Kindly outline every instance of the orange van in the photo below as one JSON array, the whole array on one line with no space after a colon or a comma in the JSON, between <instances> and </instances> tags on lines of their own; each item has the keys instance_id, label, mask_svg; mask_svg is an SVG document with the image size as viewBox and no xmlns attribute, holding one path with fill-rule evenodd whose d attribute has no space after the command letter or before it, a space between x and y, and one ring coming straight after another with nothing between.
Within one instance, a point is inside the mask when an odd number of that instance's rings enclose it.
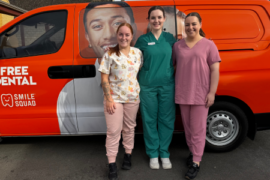
<instances>
[{"instance_id":1,"label":"orange van","mask_svg":"<svg viewBox=\"0 0 270 180\"><path fill-rule=\"evenodd\" d=\"M226 151L234 148L241 144L247 135L253 140L257 130L262 130L270 127L270 46L270 23L269 18L270 4L268 0L178 0L159 0L155 1L99 2L92 3L59 5L44 7L30 11L18 17L0 29L0 137L22 136L65 135L90 135L106 133L106 125L103 110L103 95L100 74L97 70L105 48L116 46L115 30L123 22L128 22L133 26L135 34L132 44L136 42L137 38L148 31L147 12L151 6L158 5L164 7L166 14L166 21L162 30L172 33L178 39L185 38L184 25L184 18L188 13L196 11L203 17L202 27L207 38L211 38L218 47L222 61L220 71L220 80L215 103L210 109L207 121L207 130L206 147L216 151ZM180 113L178 110L175 125L175 132L183 131ZM143 131L139 112L136 132Z\"/></svg>"}]
</instances>

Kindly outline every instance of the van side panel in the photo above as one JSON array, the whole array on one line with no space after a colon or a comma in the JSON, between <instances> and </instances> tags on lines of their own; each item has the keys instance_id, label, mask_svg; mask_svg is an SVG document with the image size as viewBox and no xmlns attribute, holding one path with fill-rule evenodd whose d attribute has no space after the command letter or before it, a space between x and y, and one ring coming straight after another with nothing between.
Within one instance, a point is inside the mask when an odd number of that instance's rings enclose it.
<instances>
[{"instance_id":1,"label":"van side panel","mask_svg":"<svg viewBox=\"0 0 270 180\"><path fill-rule=\"evenodd\" d=\"M270 83L270 60L269 62L270 53L269 44L270 46L269 35L269 16L263 5L266 1L207 1L202 5L192 5L192 2L183 1L181 4L180 1L176 1L177 9L186 13L187 14L193 11L200 13L202 20L202 28L206 35L206 38L211 38L218 47L222 61L220 65L220 78L217 95L229 96L237 98L246 103L254 113L266 113L270 112L270 98L269 93Z\"/></svg>"},{"instance_id":2,"label":"van side panel","mask_svg":"<svg viewBox=\"0 0 270 180\"><path fill-rule=\"evenodd\" d=\"M0 60L0 67L26 67L27 71L24 72L24 76L32 82L32 85L18 85L20 84L5 86L1 85L0 92L2 102L0 105L0 128L1 136L14 136L45 135L59 135L60 133L57 111L57 102L59 94L63 88L71 79L51 79L48 75L48 69L52 66L61 66L72 65L73 61L73 31L74 9L74 5L70 6L62 6L59 10L59 7L49 7L37 9L27 13L17 18L11 23L9 25L15 24L33 15L49 11L67 10L67 24L65 38L63 45L56 53L34 56L14 58ZM13 98L13 102L8 104L3 105L3 99ZM75 109L73 109L74 115L75 113Z\"/></svg>"}]
</instances>

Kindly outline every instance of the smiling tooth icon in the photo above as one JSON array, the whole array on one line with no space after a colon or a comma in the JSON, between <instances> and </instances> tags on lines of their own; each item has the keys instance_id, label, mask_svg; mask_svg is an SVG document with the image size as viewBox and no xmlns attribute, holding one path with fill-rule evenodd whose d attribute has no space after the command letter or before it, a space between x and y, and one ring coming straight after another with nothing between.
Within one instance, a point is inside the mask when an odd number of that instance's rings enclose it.
<instances>
[{"instance_id":1,"label":"smiling tooth icon","mask_svg":"<svg viewBox=\"0 0 270 180\"><path fill-rule=\"evenodd\" d=\"M3 94L2 93L1 98L2 105L6 107L6 106L13 107L13 98L11 94Z\"/></svg>"}]
</instances>

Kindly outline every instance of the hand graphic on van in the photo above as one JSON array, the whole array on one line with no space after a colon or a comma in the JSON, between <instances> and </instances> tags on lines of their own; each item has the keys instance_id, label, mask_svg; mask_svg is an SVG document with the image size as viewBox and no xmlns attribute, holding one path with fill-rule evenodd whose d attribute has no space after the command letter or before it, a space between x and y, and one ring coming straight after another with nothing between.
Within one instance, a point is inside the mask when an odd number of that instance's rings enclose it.
<instances>
[{"instance_id":1,"label":"hand graphic on van","mask_svg":"<svg viewBox=\"0 0 270 180\"><path fill-rule=\"evenodd\" d=\"M2 105L6 107L6 106L13 107L13 98L11 94L3 94L2 93L1 98Z\"/></svg>"}]
</instances>

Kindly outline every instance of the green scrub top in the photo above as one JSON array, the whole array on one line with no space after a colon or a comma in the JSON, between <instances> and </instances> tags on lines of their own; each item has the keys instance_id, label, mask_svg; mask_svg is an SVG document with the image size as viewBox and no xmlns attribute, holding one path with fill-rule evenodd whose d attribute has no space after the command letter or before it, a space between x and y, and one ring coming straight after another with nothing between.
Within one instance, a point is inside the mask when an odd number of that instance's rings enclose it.
<instances>
[{"instance_id":1,"label":"green scrub top","mask_svg":"<svg viewBox=\"0 0 270 180\"><path fill-rule=\"evenodd\" d=\"M155 37L151 32L148 33L139 37L135 45L138 48L142 51L143 55L143 66L139 73L139 84L145 86L158 86L169 85L174 83L174 69L172 59L172 47L176 40L173 35L167 32L162 31L162 32L158 40Z\"/></svg>"}]
</instances>

